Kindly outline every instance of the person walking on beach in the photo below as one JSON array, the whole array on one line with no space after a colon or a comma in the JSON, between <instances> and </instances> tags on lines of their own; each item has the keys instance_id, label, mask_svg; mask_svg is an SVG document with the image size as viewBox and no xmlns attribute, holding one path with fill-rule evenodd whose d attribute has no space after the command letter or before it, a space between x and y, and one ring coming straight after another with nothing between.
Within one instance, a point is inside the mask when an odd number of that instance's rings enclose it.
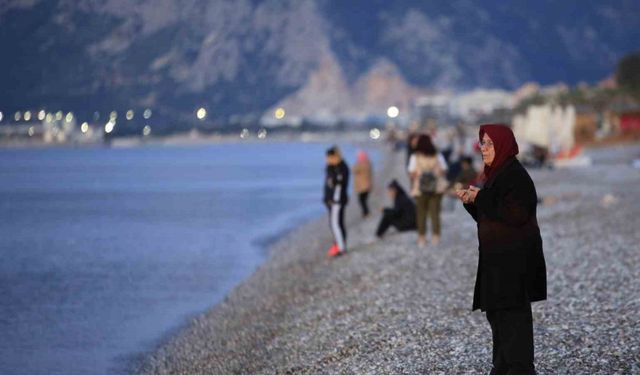
<instances>
[{"instance_id":1,"label":"person walking on beach","mask_svg":"<svg viewBox=\"0 0 640 375\"><path fill-rule=\"evenodd\" d=\"M415 204L395 178L388 186L388 192L389 196L393 202L393 207L382 208L382 217L380 221L376 232L376 236L381 239L390 226L401 232L416 229L416 211Z\"/></svg>"},{"instance_id":2,"label":"person walking on beach","mask_svg":"<svg viewBox=\"0 0 640 375\"><path fill-rule=\"evenodd\" d=\"M344 210L348 202L348 198L349 168L342 158L340 151L337 146L333 146L326 151L326 174L324 188L324 196L323 201L329 211L330 227L335 241L328 251L328 255L332 257L344 254L347 250L346 245L347 235L344 223Z\"/></svg>"},{"instance_id":3,"label":"person walking on beach","mask_svg":"<svg viewBox=\"0 0 640 375\"><path fill-rule=\"evenodd\" d=\"M484 166L482 177L483 185L481 189L473 186L456 192L465 208L477 223L479 243L479 259L473 301L473 310L480 309L485 312L492 331L493 350L491 375L535 375L534 358L533 327L531 307L532 302L546 299L546 267L543 252L543 246L536 215L537 195L534 183L525 169L515 157L518 153L518 146L510 128L501 124L487 124L480 127L479 135Z\"/></svg>"},{"instance_id":4,"label":"person walking on beach","mask_svg":"<svg viewBox=\"0 0 640 375\"><path fill-rule=\"evenodd\" d=\"M366 152L362 150L359 150L357 156L357 161L353 167L354 183L354 189L358 197L363 217L366 218L369 214L368 199L372 186L372 168L371 163Z\"/></svg>"},{"instance_id":5,"label":"person walking on beach","mask_svg":"<svg viewBox=\"0 0 640 375\"><path fill-rule=\"evenodd\" d=\"M431 137L425 134L421 134L418 139L415 153L410 157L408 169L412 183L411 195L416 199L417 212L416 217L418 232L418 245L422 247L426 246L426 225L427 213L431 220L432 234L432 244L438 245L440 240L441 228L440 215L441 211L442 197L448 186L448 182L446 178L447 165L442 155L438 153L432 142Z\"/></svg>"}]
</instances>

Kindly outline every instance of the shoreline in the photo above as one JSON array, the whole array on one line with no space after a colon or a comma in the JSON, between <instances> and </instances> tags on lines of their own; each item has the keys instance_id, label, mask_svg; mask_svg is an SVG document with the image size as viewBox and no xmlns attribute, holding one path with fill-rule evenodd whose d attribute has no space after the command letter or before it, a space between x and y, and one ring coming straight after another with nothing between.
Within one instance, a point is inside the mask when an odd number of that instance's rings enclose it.
<instances>
[{"instance_id":1,"label":"shoreline","mask_svg":"<svg viewBox=\"0 0 640 375\"><path fill-rule=\"evenodd\" d=\"M219 301L202 312L192 314L181 324L165 333L151 350L132 354L124 358L126 373L144 374L154 373L149 366L168 347L174 345L199 321L211 315L226 314L217 310L226 310L223 306L229 303L235 298L241 298L243 288L251 288L260 278L262 273L269 273L274 263L287 262L327 260L325 254L325 246L333 240L327 224L326 213L318 214L306 219L298 225L294 225L266 238L260 238L251 242L257 244L265 254L265 259L255 270L252 274L238 283ZM383 144L375 143L372 146L377 148L380 155L381 172L376 171L374 189L370 201L383 193L379 186L386 186L385 178L393 174L393 166L389 156L390 151ZM350 193L350 199L348 208L345 214L345 221L347 226L353 225L357 219L357 203L354 199L352 190ZM298 247L291 244L310 244L305 238L312 238L311 244L303 254L292 254L290 250ZM379 209L379 205L370 203L370 208L372 212ZM364 139L350 143L358 144L371 142ZM292 140L270 140L274 142L289 142ZM320 142L323 140L316 140L311 142ZM394 178L403 178L402 175Z\"/></svg>"},{"instance_id":2,"label":"shoreline","mask_svg":"<svg viewBox=\"0 0 640 375\"><path fill-rule=\"evenodd\" d=\"M490 338L483 314L471 313L471 298L477 255L474 224L460 208L443 214L443 242L438 248L416 249L413 233L389 234L382 243L369 241L378 216L362 221L356 218L357 205L352 198L347 214L351 252L344 257L328 260L323 252L331 236L322 217L303 224L272 244L267 258L249 278L242 281L219 303L185 324L186 328L170 338L138 365L136 372L145 374L310 373L401 373L468 374L488 370ZM622 280L633 280L639 277L640 255L630 250L640 239L630 219L640 214L640 205L623 205L639 188L629 192L628 185L640 186L640 176L627 164L640 150L640 145L594 151L599 160L619 160L614 164L594 163L593 167L562 170L537 170L531 172L541 197L560 197L558 202L539 208L550 284L549 301L533 304L538 374L577 373L586 369L593 374L626 373L639 370L632 360L640 355L640 338L633 336L633 312L640 298L640 293ZM371 202L382 202L380 187L391 177L403 177L403 170L397 167L404 159L404 153L382 155L385 166L376 175L376 188ZM587 277L594 291L582 291L593 300L596 290L606 290L608 295L599 297L602 310L575 294L585 283ZM604 232L616 238L616 247L602 240ZM602 256L616 269L613 274L602 266ZM576 183L586 183L585 189L572 196ZM614 195L614 203L605 203L606 194ZM611 308L622 313L614 318L610 315ZM609 220L601 224L597 219L606 214ZM372 212L376 213L380 205L372 205ZM598 178L603 172L608 179Z\"/></svg>"}]
</instances>

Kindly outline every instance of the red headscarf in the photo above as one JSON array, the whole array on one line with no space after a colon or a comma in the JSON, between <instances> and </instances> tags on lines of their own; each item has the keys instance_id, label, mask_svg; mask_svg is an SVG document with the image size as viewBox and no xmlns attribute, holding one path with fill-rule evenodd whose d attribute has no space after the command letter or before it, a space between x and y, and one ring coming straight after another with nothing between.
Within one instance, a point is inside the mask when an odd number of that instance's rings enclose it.
<instances>
[{"instance_id":1,"label":"red headscarf","mask_svg":"<svg viewBox=\"0 0 640 375\"><path fill-rule=\"evenodd\" d=\"M486 132L493 143L495 152L495 156L490 167L485 164L483 175L480 179L485 182L494 177L497 172L510 160L516 156L519 152L518 145L511 129L506 124L485 124L480 126L479 135L480 142L482 142L482 138Z\"/></svg>"}]
</instances>

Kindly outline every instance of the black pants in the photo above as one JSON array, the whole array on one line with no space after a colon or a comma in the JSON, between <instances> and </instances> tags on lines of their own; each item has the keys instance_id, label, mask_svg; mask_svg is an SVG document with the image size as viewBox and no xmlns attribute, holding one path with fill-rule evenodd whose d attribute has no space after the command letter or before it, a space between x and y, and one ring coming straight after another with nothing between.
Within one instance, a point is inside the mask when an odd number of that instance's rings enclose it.
<instances>
[{"instance_id":1,"label":"black pants","mask_svg":"<svg viewBox=\"0 0 640 375\"><path fill-rule=\"evenodd\" d=\"M334 241L340 250L341 251L346 251L346 242L347 236L346 229L344 225L344 214L345 204L340 204L334 203L328 207L329 211L330 226L334 239Z\"/></svg>"},{"instance_id":2,"label":"black pants","mask_svg":"<svg viewBox=\"0 0 640 375\"><path fill-rule=\"evenodd\" d=\"M493 367L490 375L535 375L534 358L533 328L531 306L527 304L520 308L516 308L493 310L487 310L486 315L491 327L493 339Z\"/></svg>"},{"instance_id":3,"label":"black pants","mask_svg":"<svg viewBox=\"0 0 640 375\"><path fill-rule=\"evenodd\" d=\"M389 227L393 226L395 228L399 231L415 230L416 226L415 222L411 223L405 223L401 221L401 218L398 218L394 211L388 208L383 211L383 215L379 223L376 233L377 237L382 237Z\"/></svg>"},{"instance_id":4,"label":"black pants","mask_svg":"<svg viewBox=\"0 0 640 375\"><path fill-rule=\"evenodd\" d=\"M358 194L360 206L361 206L362 214L363 216L367 216L369 215L369 211L368 202L369 191L365 191L367 192L362 192Z\"/></svg>"}]
</instances>

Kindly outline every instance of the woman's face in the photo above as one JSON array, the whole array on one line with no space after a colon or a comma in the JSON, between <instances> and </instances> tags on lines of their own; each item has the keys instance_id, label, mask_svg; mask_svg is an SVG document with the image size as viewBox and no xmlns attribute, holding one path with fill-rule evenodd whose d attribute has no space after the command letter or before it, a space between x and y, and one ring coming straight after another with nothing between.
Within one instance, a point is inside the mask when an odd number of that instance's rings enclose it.
<instances>
[{"instance_id":1,"label":"woman's face","mask_svg":"<svg viewBox=\"0 0 640 375\"><path fill-rule=\"evenodd\" d=\"M494 145L491 139L486 132L483 134L481 145L481 149L483 161L486 165L491 166L492 163L495 157L495 152Z\"/></svg>"}]
</instances>

